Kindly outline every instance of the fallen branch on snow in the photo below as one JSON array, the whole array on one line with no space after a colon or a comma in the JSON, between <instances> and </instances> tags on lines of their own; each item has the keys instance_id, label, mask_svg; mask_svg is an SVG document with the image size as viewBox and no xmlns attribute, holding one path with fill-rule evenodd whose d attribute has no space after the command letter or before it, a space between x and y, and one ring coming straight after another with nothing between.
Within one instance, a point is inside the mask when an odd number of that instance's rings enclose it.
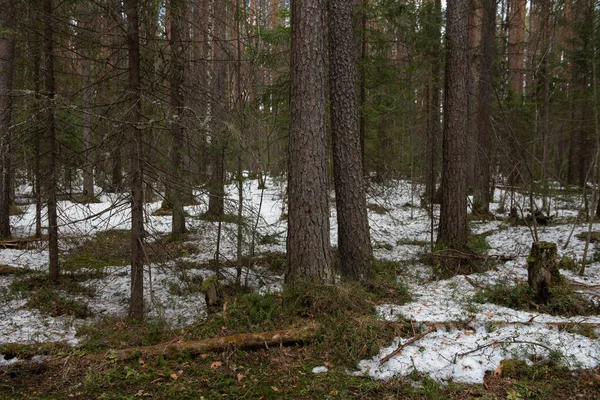
<instances>
[{"instance_id":1,"label":"fallen branch on snow","mask_svg":"<svg viewBox=\"0 0 600 400\"><path fill-rule=\"evenodd\" d=\"M423 338L429 334L436 330L436 326L433 326L425 332L419 335L412 338L398 347L397 349L380 360L380 365L382 365L388 361L393 357L401 353L403 349L410 345L411 344Z\"/></svg>"}]
</instances>

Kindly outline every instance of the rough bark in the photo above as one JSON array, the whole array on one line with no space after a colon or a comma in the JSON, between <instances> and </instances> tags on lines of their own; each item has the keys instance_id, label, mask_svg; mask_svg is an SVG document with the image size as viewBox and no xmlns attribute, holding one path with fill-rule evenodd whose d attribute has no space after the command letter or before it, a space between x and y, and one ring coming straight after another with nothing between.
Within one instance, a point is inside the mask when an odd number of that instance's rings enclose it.
<instances>
[{"instance_id":1,"label":"rough bark","mask_svg":"<svg viewBox=\"0 0 600 400\"><path fill-rule=\"evenodd\" d=\"M219 218L224 212L224 200L225 194L224 183L225 177L224 158L226 127L225 121L228 108L227 87L227 65L226 16L225 0L215 0L213 18L213 61L212 98L211 108L213 113L211 120L212 126L210 151L211 159L211 173L209 185L209 198L208 215Z\"/></svg>"},{"instance_id":2,"label":"rough bark","mask_svg":"<svg viewBox=\"0 0 600 400\"><path fill-rule=\"evenodd\" d=\"M83 194L86 199L92 200L94 196L93 164L92 155L92 96L91 61L86 55L82 60L82 71L83 79L82 102L83 113L82 130L82 137L84 162L83 171Z\"/></svg>"},{"instance_id":3,"label":"rough bark","mask_svg":"<svg viewBox=\"0 0 600 400\"><path fill-rule=\"evenodd\" d=\"M368 175L365 158L366 157L365 150L366 124L365 108L366 104L366 65L368 49L367 36L367 12L368 0L363 0L359 2L360 6L360 20L361 24L360 35L360 59L361 61L359 74L359 126L360 148L360 152L362 163L362 172L365 177Z\"/></svg>"},{"instance_id":4,"label":"rough bark","mask_svg":"<svg viewBox=\"0 0 600 400\"><path fill-rule=\"evenodd\" d=\"M477 148L476 179L474 187L473 213L485 215L489 213L489 205L491 196L490 187L490 169L493 98L493 75L494 47L496 23L496 0L483 0L483 11L482 34L478 92L477 133Z\"/></svg>"},{"instance_id":5,"label":"rough bark","mask_svg":"<svg viewBox=\"0 0 600 400\"><path fill-rule=\"evenodd\" d=\"M55 91L53 33L53 9L52 0L44 0L43 4L44 44L44 74L45 82L44 86L46 101L46 131L45 140L46 162L45 169L46 173L45 180L46 185L45 190L47 198L47 210L49 245L49 280L54 283L58 282L59 274L58 245L57 195L56 147L55 116L54 111Z\"/></svg>"},{"instance_id":6,"label":"rough bark","mask_svg":"<svg viewBox=\"0 0 600 400\"><path fill-rule=\"evenodd\" d=\"M368 280L371 274L372 254L366 205L365 181L362 172L361 138L358 125L357 58L360 44L354 34L353 20L355 5L348 0L328 0L329 53L329 75L331 122L335 193L338 227L338 243L342 279L362 281Z\"/></svg>"},{"instance_id":7,"label":"rough bark","mask_svg":"<svg viewBox=\"0 0 600 400\"><path fill-rule=\"evenodd\" d=\"M182 168L182 155L184 140L183 112L184 108L183 90L184 68L183 59L184 53L183 42L181 38L184 8L183 0L169 0L169 11L170 31L169 44L171 52L170 103L171 110L170 115L170 130L172 138L171 159L171 173L167 181L170 188L167 200L172 207L172 227L171 234L180 235L186 232L185 217L183 206L183 177L181 172Z\"/></svg>"},{"instance_id":8,"label":"rough bark","mask_svg":"<svg viewBox=\"0 0 600 400\"><path fill-rule=\"evenodd\" d=\"M445 89L443 139L442 192L442 197L437 244L442 247L461 248L466 246L468 233L467 224L467 170L466 143L467 121L464 116L468 101L467 97L468 59L468 26L469 4L468 0L455 0L448 2L447 15Z\"/></svg>"},{"instance_id":9,"label":"rough bark","mask_svg":"<svg viewBox=\"0 0 600 400\"><path fill-rule=\"evenodd\" d=\"M524 71L525 30L526 4L526 0L510 0L509 7L509 21L508 44L508 60L509 76L508 78L509 92L515 100L520 98L523 93Z\"/></svg>"},{"instance_id":10,"label":"rough bark","mask_svg":"<svg viewBox=\"0 0 600 400\"><path fill-rule=\"evenodd\" d=\"M291 283L299 281L320 282L330 282L332 278L329 221L325 115L325 0L293 0L291 4L292 12L291 84L290 93L290 125L288 159L288 195L289 201L287 251L287 268L286 281Z\"/></svg>"},{"instance_id":11,"label":"rough bark","mask_svg":"<svg viewBox=\"0 0 600 400\"><path fill-rule=\"evenodd\" d=\"M426 138L425 153L424 157L425 161L425 187L424 198L426 202L433 203L438 173L439 141L441 134L440 116L441 62L439 55L441 51L441 29L442 25L441 0L429 0L429 4L427 4L427 23L424 28L427 36L431 42L428 52L428 57L431 63L429 75L429 79L426 85Z\"/></svg>"},{"instance_id":12,"label":"rough bark","mask_svg":"<svg viewBox=\"0 0 600 400\"><path fill-rule=\"evenodd\" d=\"M126 0L128 58L129 62L128 69L128 101L129 111L128 120L129 124L130 154L131 208L131 292L129 307L129 316L138 319L142 319L144 311L143 302L143 206L142 131L138 125L141 119L140 66L139 23L138 5L137 0Z\"/></svg>"},{"instance_id":13,"label":"rough bark","mask_svg":"<svg viewBox=\"0 0 600 400\"><path fill-rule=\"evenodd\" d=\"M528 268L528 284L535 292L536 301L542 304L546 304L550 297L550 289L561 281L561 277L559 272L557 258L557 247L555 243L547 242L534 242L529 256L527 260Z\"/></svg>"},{"instance_id":14,"label":"rough bark","mask_svg":"<svg viewBox=\"0 0 600 400\"><path fill-rule=\"evenodd\" d=\"M0 14L0 239L6 239L11 237L10 222L11 188L12 129L13 87L14 64L15 34L13 21L16 19L14 1L6 0L0 0L0 8L2 11Z\"/></svg>"}]
</instances>

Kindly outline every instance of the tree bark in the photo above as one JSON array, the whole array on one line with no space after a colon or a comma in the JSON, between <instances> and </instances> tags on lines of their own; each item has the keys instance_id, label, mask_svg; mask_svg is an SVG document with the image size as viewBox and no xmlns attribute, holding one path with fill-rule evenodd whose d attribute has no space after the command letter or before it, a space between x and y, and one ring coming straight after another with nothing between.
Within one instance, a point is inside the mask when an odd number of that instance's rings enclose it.
<instances>
[{"instance_id":1,"label":"tree bark","mask_svg":"<svg viewBox=\"0 0 600 400\"><path fill-rule=\"evenodd\" d=\"M291 0L292 16L291 80L290 97L290 128L288 148L288 192L289 204L287 250L287 268L286 281L292 283L302 281L320 283L332 281L329 221L325 112L325 0Z\"/></svg>"},{"instance_id":2,"label":"tree bark","mask_svg":"<svg viewBox=\"0 0 600 400\"><path fill-rule=\"evenodd\" d=\"M82 137L84 161L83 172L83 197L90 201L94 198L94 175L93 177L94 166L92 158L92 99L93 93L92 89L91 68L91 61L86 53L82 60L82 76L83 80L82 101L83 116L82 127Z\"/></svg>"},{"instance_id":3,"label":"tree bark","mask_svg":"<svg viewBox=\"0 0 600 400\"><path fill-rule=\"evenodd\" d=\"M211 103L213 114L211 119L212 125L210 152L212 165L209 186L209 199L208 214L212 217L221 217L224 213L224 201L225 193L224 184L225 178L224 157L226 142L226 121L228 108L227 83L227 70L226 9L225 0L215 0L213 18L213 68L214 74L212 82L212 97L214 101Z\"/></svg>"},{"instance_id":4,"label":"tree bark","mask_svg":"<svg viewBox=\"0 0 600 400\"><path fill-rule=\"evenodd\" d=\"M524 71L525 30L526 8L526 0L510 0L509 5L509 16L508 49L508 60L509 76L508 80L510 96L515 100L520 100L523 93Z\"/></svg>"},{"instance_id":5,"label":"tree bark","mask_svg":"<svg viewBox=\"0 0 600 400\"><path fill-rule=\"evenodd\" d=\"M447 13L445 90L443 140L442 193L442 199L437 242L438 246L460 249L466 246L468 234L467 223L467 170L466 143L467 121L464 114L468 104L467 80L468 76L468 28L469 4L468 0L450 0L448 4Z\"/></svg>"},{"instance_id":6,"label":"tree bark","mask_svg":"<svg viewBox=\"0 0 600 400\"><path fill-rule=\"evenodd\" d=\"M184 138L183 113L184 107L183 90L184 68L183 59L184 51L181 36L184 8L183 0L170 0L169 4L170 30L169 44L171 51L170 104L171 109L170 122L170 129L172 138L171 161L171 173L167 181L170 188L168 201L172 208L172 227L171 234L180 235L186 232L185 217L183 206L183 184L184 178L181 173L182 167L182 155Z\"/></svg>"},{"instance_id":7,"label":"tree bark","mask_svg":"<svg viewBox=\"0 0 600 400\"><path fill-rule=\"evenodd\" d=\"M15 13L15 2L8 0L0 0L0 53L0 239L6 239L11 237L10 220L11 190L12 130L13 86L15 46L15 37L14 22L17 17Z\"/></svg>"},{"instance_id":8,"label":"tree bark","mask_svg":"<svg viewBox=\"0 0 600 400\"><path fill-rule=\"evenodd\" d=\"M483 0L483 13L481 50L478 92L477 135L477 146L476 181L474 187L473 214L489 215L490 191L490 169L493 98L493 70L496 21L496 0Z\"/></svg>"},{"instance_id":9,"label":"tree bark","mask_svg":"<svg viewBox=\"0 0 600 400\"><path fill-rule=\"evenodd\" d=\"M433 204L438 172L439 140L441 135L440 114L440 101L441 79L440 75L441 65L440 55L441 49L441 33L442 23L441 0L429 0L427 6L427 24L424 28L426 33L427 38L431 41L428 51L428 56L431 65L430 67L429 78L426 84L426 140L424 160L425 160L425 189L424 198L426 202Z\"/></svg>"},{"instance_id":10,"label":"tree bark","mask_svg":"<svg viewBox=\"0 0 600 400\"><path fill-rule=\"evenodd\" d=\"M143 207L142 131L138 125L141 121L140 64L139 23L138 4L137 0L126 0L128 58L129 62L128 69L128 92L129 114L130 160L131 192L131 294L129 308L129 316L138 319L143 319L144 312L143 287Z\"/></svg>"},{"instance_id":11,"label":"tree bark","mask_svg":"<svg viewBox=\"0 0 600 400\"><path fill-rule=\"evenodd\" d=\"M542 304L547 304L550 297L550 289L562 280L561 279L557 259L557 247L555 243L547 242L534 242L529 256L527 260L528 268L528 284L535 292L536 301Z\"/></svg>"},{"instance_id":12,"label":"tree bark","mask_svg":"<svg viewBox=\"0 0 600 400\"><path fill-rule=\"evenodd\" d=\"M53 33L53 9L52 0L44 0L43 4L44 42L44 67L46 108L47 112L46 119L46 176L47 215L48 221L49 251L49 278L52 283L57 283L59 278L58 241L57 196L56 155L56 142L54 105L55 97L55 91Z\"/></svg>"},{"instance_id":13,"label":"tree bark","mask_svg":"<svg viewBox=\"0 0 600 400\"><path fill-rule=\"evenodd\" d=\"M361 143L358 122L359 115L357 85L357 58L360 48L360 43L354 35L353 19L356 7L350 0L328 0L329 53L329 75L331 122L332 142L338 228L338 245L341 262L340 267L343 280L367 281L371 276L372 253L366 204L365 184L362 169Z\"/></svg>"}]
</instances>

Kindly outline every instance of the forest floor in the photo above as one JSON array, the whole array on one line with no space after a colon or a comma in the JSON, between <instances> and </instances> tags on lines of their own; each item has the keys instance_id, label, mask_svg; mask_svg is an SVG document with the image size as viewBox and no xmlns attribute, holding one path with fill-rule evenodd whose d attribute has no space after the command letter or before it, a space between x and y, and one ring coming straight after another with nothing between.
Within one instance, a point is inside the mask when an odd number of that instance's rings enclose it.
<instances>
[{"instance_id":1,"label":"forest floor","mask_svg":"<svg viewBox=\"0 0 600 400\"><path fill-rule=\"evenodd\" d=\"M525 221L530 205L529 193L496 191L490 219L480 220L470 217L470 248L477 253L476 273L443 279L431 253L431 237L436 237L437 211L421 207L419 186L403 181L371 188L368 203L377 278L369 287L343 284L325 288L312 287L282 294L286 234L285 183L269 177L265 190L259 190L256 179L244 181L243 255L241 281L247 289L236 290L237 186L228 186L227 217L223 222L218 265L215 261L218 223L203 217L208 196L198 192L198 205L187 206L189 234L175 239L169 236L171 217L160 210L161 202L146 204L146 319L142 324L126 319L129 291L129 209L126 195L100 194L98 203L83 204L67 200L60 202L61 264L64 272L59 285L50 288L46 282L48 253L44 241L26 240L9 244L18 248L0 248L0 398L292 398L303 399L326 398L510 398L599 398L600 386L600 250L594 234L589 245L585 275L578 274L589 224L577 220L583 203L581 192L553 187L545 207L553 217L547 225L535 227ZM205 354L149 355L122 362L110 356L119 349L297 327L316 321L320 326L313 341L291 346L244 351L237 349ZM534 238L557 243L565 282L547 306L536 304L527 286L527 258ZM22 213L11 218L14 237L24 239L33 236L34 205L21 205ZM202 285L218 272L223 277L224 305L207 309ZM47 368L19 369L21 361L51 357L56 361ZM332 207L331 243L337 243L336 210ZM512 207L518 210L519 221L508 218ZM18 193L25 198L31 189L24 185ZM593 223L590 230L600 232L600 223ZM381 361L402 345L397 355ZM539 208L543 199L535 197Z\"/></svg>"}]
</instances>

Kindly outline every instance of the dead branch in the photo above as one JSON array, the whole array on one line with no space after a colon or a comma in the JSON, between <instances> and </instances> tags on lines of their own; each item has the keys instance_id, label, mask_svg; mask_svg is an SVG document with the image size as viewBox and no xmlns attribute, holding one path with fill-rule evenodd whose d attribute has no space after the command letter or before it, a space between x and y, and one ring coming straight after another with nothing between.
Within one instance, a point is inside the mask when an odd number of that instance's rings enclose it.
<instances>
[{"instance_id":1,"label":"dead branch","mask_svg":"<svg viewBox=\"0 0 600 400\"><path fill-rule=\"evenodd\" d=\"M419 335L412 338L397 348L397 349L380 360L380 365L382 365L388 361L393 357L401 353L404 348L417 341L418 341L426 336L436 330L436 326L432 326L432 327L423 333Z\"/></svg>"}]
</instances>

